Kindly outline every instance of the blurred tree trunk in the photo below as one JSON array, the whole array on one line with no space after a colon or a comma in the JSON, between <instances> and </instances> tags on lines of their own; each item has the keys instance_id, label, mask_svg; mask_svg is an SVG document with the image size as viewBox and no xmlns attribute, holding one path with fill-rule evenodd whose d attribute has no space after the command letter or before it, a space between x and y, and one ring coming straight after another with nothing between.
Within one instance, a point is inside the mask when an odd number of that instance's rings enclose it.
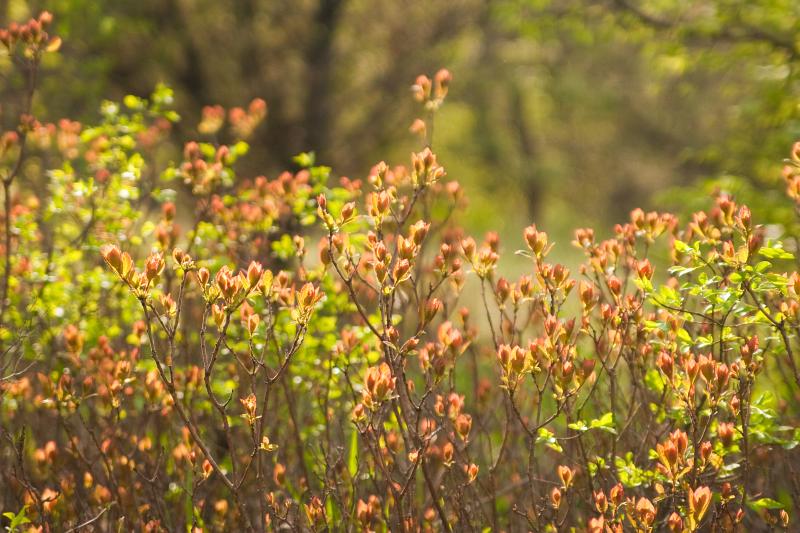
<instances>
[{"instance_id":1,"label":"blurred tree trunk","mask_svg":"<svg viewBox=\"0 0 800 533\"><path fill-rule=\"evenodd\" d=\"M320 0L313 21L314 26L311 31L311 41L306 54L308 89L305 105L305 116L304 149L314 149L323 161L328 159L328 153L331 118L330 96L332 91L332 75L334 64L334 40L341 13L345 4L344 0Z\"/></svg>"},{"instance_id":2,"label":"blurred tree trunk","mask_svg":"<svg viewBox=\"0 0 800 533\"><path fill-rule=\"evenodd\" d=\"M521 187L526 196L526 201L530 215L533 219L539 214L543 192L543 188L536 169L536 162L537 150L536 141L530 127L526 111L524 90L518 80L509 84L509 96L512 126L516 134L516 140L520 155L519 176L522 181Z\"/></svg>"},{"instance_id":3,"label":"blurred tree trunk","mask_svg":"<svg viewBox=\"0 0 800 533\"><path fill-rule=\"evenodd\" d=\"M195 39L203 34L194 30L190 14L191 8L185 0L177 0L177 3L173 5L176 13L176 19L186 29L181 35L185 52L186 63L185 67L179 74L180 82L191 96L196 107L210 104L209 93L204 72L203 52Z\"/></svg>"},{"instance_id":4,"label":"blurred tree trunk","mask_svg":"<svg viewBox=\"0 0 800 533\"><path fill-rule=\"evenodd\" d=\"M493 2L485 2L477 22L482 39L473 82L475 89L471 106L476 112L476 132L484 160L498 170L498 175L511 176L519 190L524 194L529 214L534 219L539 213L542 189L536 170L537 149L535 136L531 130L526 105L526 94L517 72L503 58L500 50L506 37L493 12ZM497 183L501 187L507 184Z\"/></svg>"}]
</instances>

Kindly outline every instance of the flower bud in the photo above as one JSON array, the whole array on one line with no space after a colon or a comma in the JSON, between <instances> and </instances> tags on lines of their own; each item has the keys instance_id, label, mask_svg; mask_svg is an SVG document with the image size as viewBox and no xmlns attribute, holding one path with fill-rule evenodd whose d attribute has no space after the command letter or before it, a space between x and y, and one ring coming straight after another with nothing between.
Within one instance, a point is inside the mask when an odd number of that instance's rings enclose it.
<instances>
[{"instance_id":1,"label":"flower bud","mask_svg":"<svg viewBox=\"0 0 800 533\"><path fill-rule=\"evenodd\" d=\"M704 441L700 446L700 455L703 461L708 461L711 455L713 448L712 444L708 441Z\"/></svg>"},{"instance_id":2,"label":"flower bud","mask_svg":"<svg viewBox=\"0 0 800 533\"><path fill-rule=\"evenodd\" d=\"M567 489L570 487L574 477L574 471L566 465L561 465L557 467L557 471L558 475L562 482L563 488Z\"/></svg>"},{"instance_id":3,"label":"flower bud","mask_svg":"<svg viewBox=\"0 0 800 533\"><path fill-rule=\"evenodd\" d=\"M116 245L106 245L101 248L101 254L108 265L119 274L122 275L122 268L123 264L121 251Z\"/></svg>"},{"instance_id":4,"label":"flower bud","mask_svg":"<svg viewBox=\"0 0 800 533\"><path fill-rule=\"evenodd\" d=\"M562 495L560 490L555 486L550 493L550 498L552 506L557 510L560 506Z\"/></svg>"},{"instance_id":5,"label":"flower bud","mask_svg":"<svg viewBox=\"0 0 800 533\"><path fill-rule=\"evenodd\" d=\"M253 261L248 265L247 275L247 279L250 287L255 288L258 284L261 279L263 271L263 267L259 262Z\"/></svg>"},{"instance_id":6,"label":"flower bud","mask_svg":"<svg viewBox=\"0 0 800 533\"><path fill-rule=\"evenodd\" d=\"M468 437L471 430L472 424L472 419L471 415L467 414L460 414L457 418L455 424L456 430L462 440L466 441Z\"/></svg>"},{"instance_id":7,"label":"flower bud","mask_svg":"<svg viewBox=\"0 0 800 533\"><path fill-rule=\"evenodd\" d=\"M163 270L165 265L163 257L160 253L154 253L149 256L146 262L145 269L145 273L148 281L152 281L158 276L160 275Z\"/></svg>"},{"instance_id":8,"label":"flower bud","mask_svg":"<svg viewBox=\"0 0 800 533\"><path fill-rule=\"evenodd\" d=\"M681 533L683 530L683 520L680 515L674 512L668 517L668 525L670 532L675 533Z\"/></svg>"},{"instance_id":9,"label":"flower bud","mask_svg":"<svg viewBox=\"0 0 800 533\"><path fill-rule=\"evenodd\" d=\"M601 514L605 513L608 507L608 503L607 498L604 492L601 490L593 494L594 499L595 507Z\"/></svg>"},{"instance_id":10,"label":"flower bud","mask_svg":"<svg viewBox=\"0 0 800 533\"><path fill-rule=\"evenodd\" d=\"M720 439L725 446L730 446L733 440L735 429L733 423L728 422L726 423L720 423L718 429L718 435Z\"/></svg>"}]
</instances>

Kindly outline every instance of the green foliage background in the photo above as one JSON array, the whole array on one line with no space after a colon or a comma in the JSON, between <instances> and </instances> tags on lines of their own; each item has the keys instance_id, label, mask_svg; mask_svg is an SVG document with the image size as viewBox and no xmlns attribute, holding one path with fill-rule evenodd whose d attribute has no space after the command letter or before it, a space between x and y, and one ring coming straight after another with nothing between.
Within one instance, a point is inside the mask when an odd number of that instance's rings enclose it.
<instances>
[{"instance_id":1,"label":"green foliage background","mask_svg":"<svg viewBox=\"0 0 800 533\"><path fill-rule=\"evenodd\" d=\"M46 8L54 12L65 45L54 66L60 75L47 78L40 101L48 102L47 114L89 119L96 115L96 102L104 98L118 100L127 93L147 95L159 81L174 87L184 132L193 129L203 104L235 105L262 96L270 105L267 126L259 129L248 164L258 173L283 170L295 153L314 148L320 162L359 178L379 159L404 160L417 143L406 130L413 109L406 92L415 75L444 65L453 72L457 88L434 126L437 151L452 176L469 188L472 204L465 222L475 230L512 228L532 219L547 226L562 242L575 226L618 223L632 207L653 205L657 193L662 207L700 207L707 199L695 193L700 182L708 193L721 185L745 198L761 219L785 216L771 209L770 195L781 193L779 166L787 145L800 135L798 116L798 58L800 54L800 5L790 0L532 0L395 2L391 0L65 0L0 2L0 24ZM81 90L63 91L64 78L81 85ZM691 194L674 191L689 186Z\"/></svg>"}]
</instances>

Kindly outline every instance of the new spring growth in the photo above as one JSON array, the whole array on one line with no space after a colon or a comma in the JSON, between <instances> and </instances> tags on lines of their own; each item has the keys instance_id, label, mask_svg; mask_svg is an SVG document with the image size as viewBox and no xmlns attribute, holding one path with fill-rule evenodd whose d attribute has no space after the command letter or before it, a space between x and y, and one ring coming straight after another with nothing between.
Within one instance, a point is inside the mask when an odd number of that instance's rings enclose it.
<instances>
[{"instance_id":1,"label":"new spring growth","mask_svg":"<svg viewBox=\"0 0 800 533\"><path fill-rule=\"evenodd\" d=\"M450 83L452 82L452 74L446 69L440 69L434 76L433 82L428 76L422 75L418 76L412 86L412 93L416 101L423 104L426 110L431 111L435 111L440 107L447 95Z\"/></svg>"},{"instance_id":2,"label":"new spring growth","mask_svg":"<svg viewBox=\"0 0 800 533\"><path fill-rule=\"evenodd\" d=\"M390 368L385 362L380 365L368 368L364 380L364 388L362 392L362 401L365 406L371 410L375 410L379 407L381 403L389 399L395 390L396 380L392 375Z\"/></svg>"},{"instance_id":3,"label":"new spring growth","mask_svg":"<svg viewBox=\"0 0 800 533\"><path fill-rule=\"evenodd\" d=\"M38 18L31 18L25 24L10 23L7 28L0 28L0 43L12 54L21 47L23 56L27 59L34 59L43 52L55 52L61 47L61 37L51 37L46 30L52 24L53 16L49 11L43 11Z\"/></svg>"},{"instance_id":4,"label":"new spring growth","mask_svg":"<svg viewBox=\"0 0 800 533\"><path fill-rule=\"evenodd\" d=\"M323 298L324 294L320 288L315 286L311 283L305 283L298 293L296 299L296 305L292 311L292 317L298 324L303 325L308 323L317 303Z\"/></svg>"},{"instance_id":5,"label":"new spring growth","mask_svg":"<svg viewBox=\"0 0 800 533\"><path fill-rule=\"evenodd\" d=\"M253 426L260 417L261 416L257 416L257 400L255 395L251 393L251 394L244 398L241 398L240 401L244 409L245 413L242 415L247 421L250 426Z\"/></svg>"},{"instance_id":6,"label":"new spring growth","mask_svg":"<svg viewBox=\"0 0 800 533\"><path fill-rule=\"evenodd\" d=\"M416 153L412 153L412 164L413 170L411 178L415 189L419 187L425 188L441 180L446 174L444 167L438 164L436 155L427 147L420 152Z\"/></svg>"},{"instance_id":7,"label":"new spring growth","mask_svg":"<svg viewBox=\"0 0 800 533\"><path fill-rule=\"evenodd\" d=\"M527 245L537 260L541 259L549 252L547 233L537 230L536 225L534 224L527 227L524 231L524 237Z\"/></svg>"},{"instance_id":8,"label":"new spring growth","mask_svg":"<svg viewBox=\"0 0 800 533\"><path fill-rule=\"evenodd\" d=\"M333 216L329 213L327 199L322 193L317 198L317 214L324 224L327 230L331 233L338 232L338 227Z\"/></svg>"},{"instance_id":9,"label":"new spring growth","mask_svg":"<svg viewBox=\"0 0 800 533\"><path fill-rule=\"evenodd\" d=\"M511 346L504 344L498 347L497 354L497 358L503 372L502 379L504 384L509 390L514 391L524 373L530 369L530 353L517 345Z\"/></svg>"},{"instance_id":10,"label":"new spring growth","mask_svg":"<svg viewBox=\"0 0 800 533\"><path fill-rule=\"evenodd\" d=\"M712 491L706 486L702 486L692 490L690 487L687 491L687 499L689 506L688 523L690 531L694 531L699 525L709 507L712 500Z\"/></svg>"}]
</instances>

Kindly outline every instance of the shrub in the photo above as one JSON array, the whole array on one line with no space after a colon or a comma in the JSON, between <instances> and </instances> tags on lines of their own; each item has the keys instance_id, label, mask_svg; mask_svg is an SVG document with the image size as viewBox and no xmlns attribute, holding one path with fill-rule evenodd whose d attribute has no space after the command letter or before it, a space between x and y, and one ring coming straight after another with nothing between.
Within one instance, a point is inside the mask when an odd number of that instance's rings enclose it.
<instances>
[{"instance_id":1,"label":"shrub","mask_svg":"<svg viewBox=\"0 0 800 533\"><path fill-rule=\"evenodd\" d=\"M375 165L365 180L336 178L309 153L296 157L298 171L273 178L238 176L237 162L248 150L246 139L267 113L263 100L230 111L209 106L193 140L176 155L170 141L172 92L160 86L150 98L102 104L100 124L41 123L32 116L35 84L43 56L58 48L46 15L0 32L22 86L18 125L1 136L0 167L4 192L0 396L2 428L0 503L9 530L273 530L442 531L495 530L681 531L789 528L789 511L800 506L796 477L800 279L793 254L774 238L780 228L758 226L748 209L724 194L684 224L674 215L636 210L603 241L590 229L577 230L574 243L587 257L575 272L549 259L553 245L545 232L531 224L509 248L528 260L528 273L509 281L498 272L504 251L495 232L478 241L456 225L466 199L429 146L433 120L451 84L447 70L415 80L412 92L427 119L413 122L424 146L406 166ZM796 200L800 175L800 143L784 169L789 196Z\"/></svg>"}]
</instances>

